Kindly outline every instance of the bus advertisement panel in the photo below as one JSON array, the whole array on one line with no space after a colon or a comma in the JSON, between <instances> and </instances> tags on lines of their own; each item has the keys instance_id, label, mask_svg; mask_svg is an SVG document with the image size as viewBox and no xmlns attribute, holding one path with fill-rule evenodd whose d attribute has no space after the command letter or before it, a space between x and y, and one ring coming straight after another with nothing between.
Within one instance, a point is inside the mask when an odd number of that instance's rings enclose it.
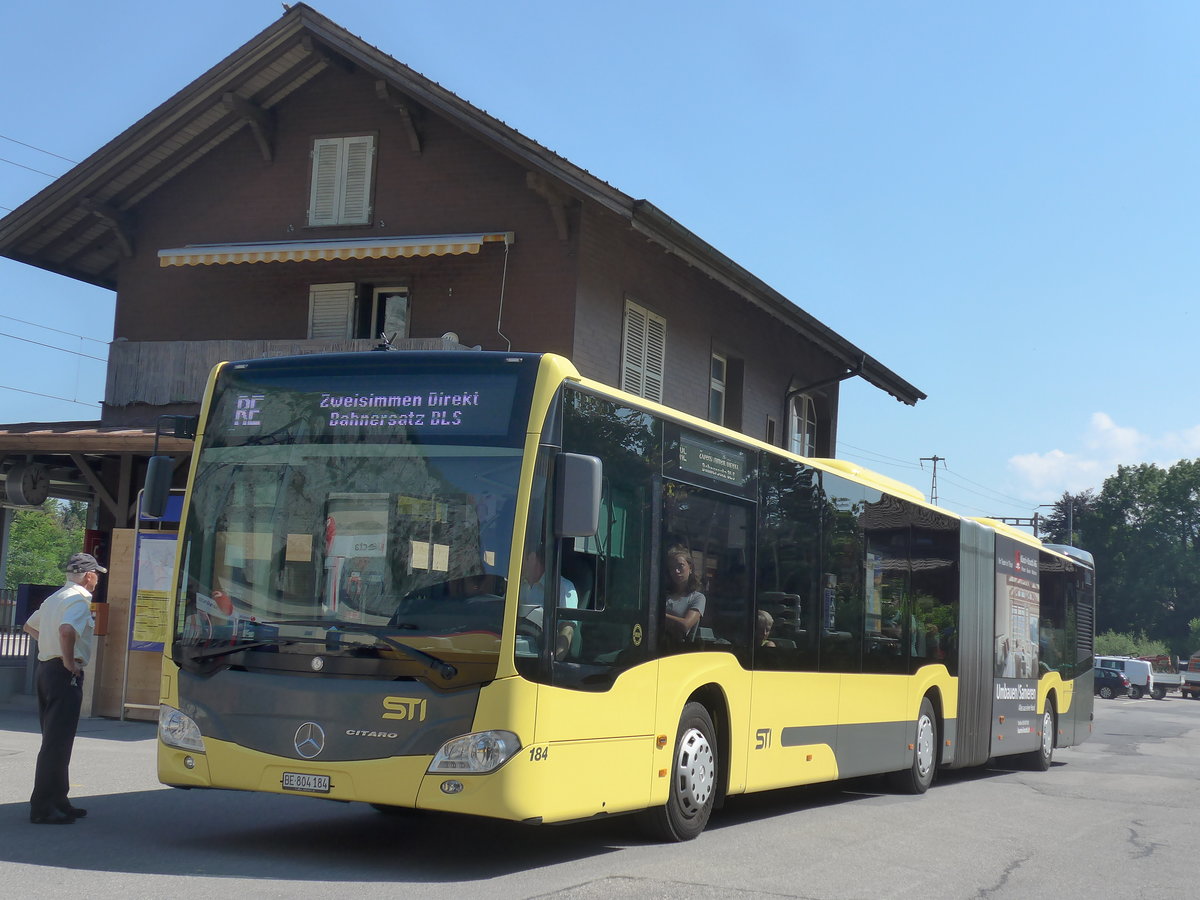
<instances>
[{"instance_id":1,"label":"bus advertisement panel","mask_svg":"<svg viewBox=\"0 0 1200 900\"><path fill-rule=\"evenodd\" d=\"M995 615L995 640L994 721L1000 724L993 731L992 753L998 754L1036 748L1041 740L1037 732L1037 713L1039 657L1040 587L1038 549L997 534L995 558L996 588Z\"/></svg>"}]
</instances>

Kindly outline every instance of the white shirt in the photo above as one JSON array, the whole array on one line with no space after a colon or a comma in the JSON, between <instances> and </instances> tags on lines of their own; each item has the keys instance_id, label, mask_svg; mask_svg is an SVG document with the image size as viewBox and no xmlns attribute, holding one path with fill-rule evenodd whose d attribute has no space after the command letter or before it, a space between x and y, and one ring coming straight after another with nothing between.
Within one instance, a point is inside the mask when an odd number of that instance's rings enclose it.
<instances>
[{"instance_id":1,"label":"white shirt","mask_svg":"<svg viewBox=\"0 0 1200 900\"><path fill-rule=\"evenodd\" d=\"M70 582L42 602L40 608L29 617L28 624L38 632L38 657L42 662L63 656L59 630L60 624L70 625L76 633L74 652L75 659L85 666L90 662L93 641L94 621L90 606L92 594L80 585Z\"/></svg>"}]
</instances>

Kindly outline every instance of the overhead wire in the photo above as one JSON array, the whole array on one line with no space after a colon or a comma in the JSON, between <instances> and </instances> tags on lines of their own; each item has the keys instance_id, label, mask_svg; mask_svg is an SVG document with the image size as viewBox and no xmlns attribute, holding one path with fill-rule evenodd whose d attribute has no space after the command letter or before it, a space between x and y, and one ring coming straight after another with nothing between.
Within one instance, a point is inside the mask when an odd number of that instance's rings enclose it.
<instances>
[{"instance_id":1,"label":"overhead wire","mask_svg":"<svg viewBox=\"0 0 1200 900\"><path fill-rule=\"evenodd\" d=\"M107 358L99 357L84 353L26 338L4 332L0 332L0 336L7 337L46 348L66 353L101 362L107 362Z\"/></svg>"},{"instance_id":2,"label":"overhead wire","mask_svg":"<svg viewBox=\"0 0 1200 900\"><path fill-rule=\"evenodd\" d=\"M19 145L56 158L75 165L77 161L68 158L44 149L1 134L0 139L14 143Z\"/></svg>"},{"instance_id":3,"label":"overhead wire","mask_svg":"<svg viewBox=\"0 0 1200 900\"><path fill-rule=\"evenodd\" d=\"M0 157L0 162L4 163L52 178L57 178L61 176L50 173L10 160L6 158Z\"/></svg>"},{"instance_id":4,"label":"overhead wire","mask_svg":"<svg viewBox=\"0 0 1200 900\"><path fill-rule=\"evenodd\" d=\"M8 390L61 401L87 406L97 406L101 405L99 401L86 402L68 398L52 395L4 385L0 385L0 389Z\"/></svg>"},{"instance_id":5,"label":"overhead wire","mask_svg":"<svg viewBox=\"0 0 1200 900\"><path fill-rule=\"evenodd\" d=\"M66 331L52 327L28 321L4 314L0 314L0 318L6 319L34 327L51 331L68 336L75 337L106 345L110 342L88 336Z\"/></svg>"},{"instance_id":6,"label":"overhead wire","mask_svg":"<svg viewBox=\"0 0 1200 900\"><path fill-rule=\"evenodd\" d=\"M45 149L5 135L0 135L0 139L69 163L77 166L77 161ZM53 174L1 157L0 161L50 178L57 178L61 176ZM0 204L0 210L7 212L14 212L15 208Z\"/></svg>"}]
</instances>

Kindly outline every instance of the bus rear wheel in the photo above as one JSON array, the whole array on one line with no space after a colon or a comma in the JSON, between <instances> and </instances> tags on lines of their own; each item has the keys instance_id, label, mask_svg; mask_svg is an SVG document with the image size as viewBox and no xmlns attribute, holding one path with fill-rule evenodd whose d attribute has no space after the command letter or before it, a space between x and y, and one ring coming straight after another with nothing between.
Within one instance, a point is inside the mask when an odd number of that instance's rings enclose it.
<instances>
[{"instance_id":1,"label":"bus rear wheel","mask_svg":"<svg viewBox=\"0 0 1200 900\"><path fill-rule=\"evenodd\" d=\"M912 763L907 769L892 773L891 780L894 787L901 792L915 794L924 794L932 783L936 769L938 746L938 727L932 704L928 698L923 697L916 723L916 733Z\"/></svg>"},{"instance_id":2,"label":"bus rear wheel","mask_svg":"<svg viewBox=\"0 0 1200 900\"><path fill-rule=\"evenodd\" d=\"M644 810L640 817L644 829L655 839L678 842L694 839L704 830L711 814L717 790L719 770L714 728L708 712L700 703L689 702L684 708L680 719L670 772L671 785L666 806Z\"/></svg>"}]
</instances>

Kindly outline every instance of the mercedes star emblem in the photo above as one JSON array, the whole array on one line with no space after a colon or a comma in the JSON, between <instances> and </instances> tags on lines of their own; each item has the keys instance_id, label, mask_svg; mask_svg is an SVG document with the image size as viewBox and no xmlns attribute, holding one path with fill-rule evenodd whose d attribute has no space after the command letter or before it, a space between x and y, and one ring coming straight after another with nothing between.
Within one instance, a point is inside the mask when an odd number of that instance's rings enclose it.
<instances>
[{"instance_id":1,"label":"mercedes star emblem","mask_svg":"<svg viewBox=\"0 0 1200 900\"><path fill-rule=\"evenodd\" d=\"M301 757L308 759L314 758L322 752L325 742L325 734L321 726L313 722L306 722L297 729L295 734L294 745L297 752Z\"/></svg>"}]
</instances>

